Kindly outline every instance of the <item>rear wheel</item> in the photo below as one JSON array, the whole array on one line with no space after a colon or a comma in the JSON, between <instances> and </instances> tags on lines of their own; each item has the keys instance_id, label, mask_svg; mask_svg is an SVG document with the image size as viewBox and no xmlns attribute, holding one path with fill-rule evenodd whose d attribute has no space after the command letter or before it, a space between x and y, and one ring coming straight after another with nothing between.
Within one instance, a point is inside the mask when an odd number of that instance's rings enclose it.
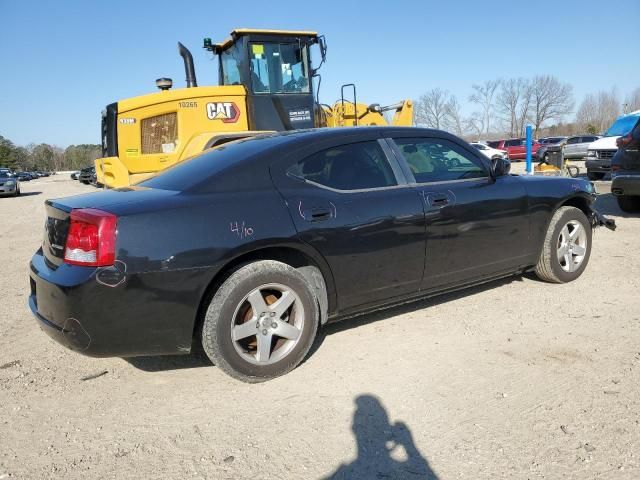
<instances>
[{"instance_id":1,"label":"rear wheel","mask_svg":"<svg viewBox=\"0 0 640 480\"><path fill-rule=\"evenodd\" d=\"M202 328L202 342L204 350L211 361L232 377L247 382L260 382L285 374L294 368L304 359L312 344L318 328L319 313L316 300L308 283L302 274L289 265L275 261L259 261L244 266L233 273L215 293L207 310Z\"/></svg>"},{"instance_id":2,"label":"rear wheel","mask_svg":"<svg viewBox=\"0 0 640 480\"><path fill-rule=\"evenodd\" d=\"M592 234L592 228L586 216L580 209L573 207L561 207L555 212L549 225L540 256L535 272L540 279L554 283L565 283L575 280L582 274L590 258Z\"/></svg>"},{"instance_id":3,"label":"rear wheel","mask_svg":"<svg viewBox=\"0 0 640 480\"><path fill-rule=\"evenodd\" d=\"M616 197L617 202L621 210L628 213L634 213L640 211L640 197L636 196L621 195Z\"/></svg>"},{"instance_id":4,"label":"rear wheel","mask_svg":"<svg viewBox=\"0 0 640 480\"><path fill-rule=\"evenodd\" d=\"M605 173L601 172L597 172L587 171L587 175L588 179L594 181L598 180L602 180L605 176Z\"/></svg>"},{"instance_id":5,"label":"rear wheel","mask_svg":"<svg viewBox=\"0 0 640 480\"><path fill-rule=\"evenodd\" d=\"M16 197L20 196L21 193L20 188L17 188L17 189L14 195Z\"/></svg>"}]
</instances>

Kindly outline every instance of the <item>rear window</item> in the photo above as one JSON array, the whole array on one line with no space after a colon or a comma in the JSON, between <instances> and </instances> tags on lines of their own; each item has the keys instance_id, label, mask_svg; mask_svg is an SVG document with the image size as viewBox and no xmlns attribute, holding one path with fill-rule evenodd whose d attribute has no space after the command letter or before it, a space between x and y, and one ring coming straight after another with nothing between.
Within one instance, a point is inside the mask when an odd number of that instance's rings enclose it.
<instances>
[{"instance_id":1,"label":"rear window","mask_svg":"<svg viewBox=\"0 0 640 480\"><path fill-rule=\"evenodd\" d=\"M493 148L497 148L500 143L500 141L489 141L488 140L487 145Z\"/></svg>"},{"instance_id":2,"label":"rear window","mask_svg":"<svg viewBox=\"0 0 640 480\"><path fill-rule=\"evenodd\" d=\"M341 190L356 190L389 187L397 184L393 171L378 143L374 141L368 141L334 147L314 154L298 162L288 169L288 173L311 182L331 188Z\"/></svg>"},{"instance_id":3,"label":"rear window","mask_svg":"<svg viewBox=\"0 0 640 480\"><path fill-rule=\"evenodd\" d=\"M152 188L175 191L185 191L191 189L217 174L236 164L244 161L267 148L274 146L284 141L282 137L265 136L245 139L229 142L197 156L174 165L153 178L141 182L137 185Z\"/></svg>"}]
</instances>

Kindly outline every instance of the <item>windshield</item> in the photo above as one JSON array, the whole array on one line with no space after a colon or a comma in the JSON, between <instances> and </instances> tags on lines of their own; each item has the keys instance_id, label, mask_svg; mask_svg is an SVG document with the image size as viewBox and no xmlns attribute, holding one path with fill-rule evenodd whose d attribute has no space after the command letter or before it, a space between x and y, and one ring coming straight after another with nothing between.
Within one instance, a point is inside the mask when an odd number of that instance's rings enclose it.
<instances>
[{"instance_id":1,"label":"windshield","mask_svg":"<svg viewBox=\"0 0 640 480\"><path fill-rule=\"evenodd\" d=\"M308 66L308 53L306 45L289 43L285 44L273 43L254 43L249 44L251 75L251 85L253 93L309 93L310 89Z\"/></svg>"},{"instance_id":2,"label":"windshield","mask_svg":"<svg viewBox=\"0 0 640 480\"><path fill-rule=\"evenodd\" d=\"M640 117L640 115L626 115L618 118L614 123L606 132L604 136L608 137L615 136L623 136L629 133L633 128Z\"/></svg>"}]
</instances>

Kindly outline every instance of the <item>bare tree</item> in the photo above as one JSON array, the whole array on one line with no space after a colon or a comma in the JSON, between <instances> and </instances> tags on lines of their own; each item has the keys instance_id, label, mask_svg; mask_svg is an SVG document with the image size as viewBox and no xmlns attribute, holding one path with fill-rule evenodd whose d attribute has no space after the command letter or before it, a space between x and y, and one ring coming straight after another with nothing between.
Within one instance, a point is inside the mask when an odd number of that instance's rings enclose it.
<instances>
[{"instance_id":1,"label":"bare tree","mask_svg":"<svg viewBox=\"0 0 640 480\"><path fill-rule=\"evenodd\" d=\"M447 115L447 105L449 97L448 92L439 88L434 88L421 96L416 104L415 111L416 124L432 128L440 129L444 128Z\"/></svg>"},{"instance_id":2,"label":"bare tree","mask_svg":"<svg viewBox=\"0 0 640 480\"><path fill-rule=\"evenodd\" d=\"M565 83L561 83L556 77L549 75L535 76L532 83L533 104L532 115L536 134L545 121L553 119L559 119L564 115L570 113L573 107L572 85Z\"/></svg>"},{"instance_id":3,"label":"bare tree","mask_svg":"<svg viewBox=\"0 0 640 480\"><path fill-rule=\"evenodd\" d=\"M506 125L511 137L517 137L523 135L525 123L527 122L531 105L532 93L531 82L525 78L512 79L514 78L501 81L500 90L496 98L496 103L497 109Z\"/></svg>"},{"instance_id":4,"label":"bare tree","mask_svg":"<svg viewBox=\"0 0 640 480\"><path fill-rule=\"evenodd\" d=\"M479 112L474 112L470 117L466 119L465 123L466 129L470 132L470 136L475 137L475 141L479 141L485 131L484 114Z\"/></svg>"},{"instance_id":5,"label":"bare tree","mask_svg":"<svg viewBox=\"0 0 640 480\"><path fill-rule=\"evenodd\" d=\"M473 92L468 99L473 103L478 104L482 110L483 122L486 133L489 133L494 106L494 98L497 90L501 82L500 80L489 80L480 85L476 84L472 85Z\"/></svg>"},{"instance_id":6,"label":"bare tree","mask_svg":"<svg viewBox=\"0 0 640 480\"><path fill-rule=\"evenodd\" d=\"M625 113L630 112L640 110L640 86L631 92L625 99Z\"/></svg>"},{"instance_id":7,"label":"bare tree","mask_svg":"<svg viewBox=\"0 0 640 480\"><path fill-rule=\"evenodd\" d=\"M448 131L452 132L459 136L463 136L465 132L465 121L462 114L461 107L455 95L451 95L446 104L445 129Z\"/></svg>"},{"instance_id":8,"label":"bare tree","mask_svg":"<svg viewBox=\"0 0 640 480\"><path fill-rule=\"evenodd\" d=\"M604 91L600 91L597 95L591 94L586 95L580 105L576 114L576 121L583 131L592 130L599 132L603 132L620 114L620 103L615 88L608 92Z\"/></svg>"}]
</instances>

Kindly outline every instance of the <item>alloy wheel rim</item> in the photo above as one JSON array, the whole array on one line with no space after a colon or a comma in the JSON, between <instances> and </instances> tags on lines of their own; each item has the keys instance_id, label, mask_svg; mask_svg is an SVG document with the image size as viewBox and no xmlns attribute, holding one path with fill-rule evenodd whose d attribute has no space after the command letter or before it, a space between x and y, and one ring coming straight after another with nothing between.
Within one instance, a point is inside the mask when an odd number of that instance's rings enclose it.
<instances>
[{"instance_id":1,"label":"alloy wheel rim","mask_svg":"<svg viewBox=\"0 0 640 480\"><path fill-rule=\"evenodd\" d=\"M299 296L290 288L284 285L276 283L262 285L252 290L240 301L235 310L231 322L231 339L235 350L245 361L257 365L268 365L278 362L287 356L300 341L304 324L304 310Z\"/></svg>"},{"instance_id":2,"label":"alloy wheel rim","mask_svg":"<svg viewBox=\"0 0 640 480\"><path fill-rule=\"evenodd\" d=\"M583 225L579 222L575 220L571 220L563 227L558 238L557 251L557 257L561 267L564 271L569 273L574 272L581 266L587 253L588 241L587 234Z\"/></svg>"}]
</instances>

